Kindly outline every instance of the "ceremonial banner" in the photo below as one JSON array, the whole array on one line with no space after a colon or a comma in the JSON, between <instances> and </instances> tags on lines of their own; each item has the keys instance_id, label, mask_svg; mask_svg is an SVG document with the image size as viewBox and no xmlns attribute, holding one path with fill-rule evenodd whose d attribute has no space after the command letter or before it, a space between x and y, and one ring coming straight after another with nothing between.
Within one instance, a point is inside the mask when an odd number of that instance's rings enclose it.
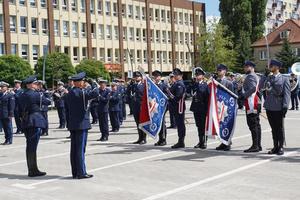
<instances>
[{"instance_id":1,"label":"ceremonial banner","mask_svg":"<svg viewBox=\"0 0 300 200\"><path fill-rule=\"evenodd\" d=\"M154 138L156 138L162 127L163 117L165 113L168 99L166 96L154 82L148 77L144 76L144 94L142 98L140 113L140 119L139 128L149 135Z\"/></svg>"},{"instance_id":2,"label":"ceremonial banner","mask_svg":"<svg viewBox=\"0 0 300 200\"><path fill-rule=\"evenodd\" d=\"M206 121L206 132L207 136L213 137L218 136L221 142L226 145L229 145L234 132L238 106L237 103L237 96L232 92L216 81L216 80L212 79L210 83L208 84L210 91L209 103L208 108L208 113Z\"/></svg>"}]
</instances>

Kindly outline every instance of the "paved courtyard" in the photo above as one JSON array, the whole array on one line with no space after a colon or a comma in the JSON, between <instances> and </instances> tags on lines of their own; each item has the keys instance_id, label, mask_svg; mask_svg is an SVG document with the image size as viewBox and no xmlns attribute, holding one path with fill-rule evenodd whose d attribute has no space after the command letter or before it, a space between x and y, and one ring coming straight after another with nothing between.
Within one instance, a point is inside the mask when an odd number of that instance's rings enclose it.
<instances>
[{"instance_id":1,"label":"paved courtyard","mask_svg":"<svg viewBox=\"0 0 300 200\"><path fill-rule=\"evenodd\" d=\"M266 153L272 146L271 133L267 120L261 116L262 129L263 149L262 153L246 154L242 151L251 145L251 136L246 124L244 112L240 111L238 115L235 134L231 152L218 152L213 149L220 143L216 140L210 139L208 143L208 150L192 149L197 142L197 135L192 113L188 111L186 115L187 134L186 141L187 148L180 150L173 150L169 147L177 141L177 134L175 129L168 129L168 145L164 147L154 147L155 140L148 138L148 144L143 146L129 144L137 139L136 129L132 116L128 116L119 133L111 135L108 142L103 143L96 141L100 137L98 125L94 125L89 134L86 161L88 172L94 175L93 179L79 180L73 180L71 176L69 156L70 140L65 138L69 135L67 130L57 130L58 120L56 111L49 112L50 132L48 137L42 137L38 149L38 161L40 169L47 172L47 176L36 178L28 178L25 156L25 140L23 136L15 136L13 146L0 146L0 200L131 200L185 200L214 199L235 200L240 199L279 200L295 200L300 198L300 111L294 111L288 112L286 123L286 140L287 144L285 156L270 156ZM1 142L4 136L0 134Z\"/></svg>"}]
</instances>

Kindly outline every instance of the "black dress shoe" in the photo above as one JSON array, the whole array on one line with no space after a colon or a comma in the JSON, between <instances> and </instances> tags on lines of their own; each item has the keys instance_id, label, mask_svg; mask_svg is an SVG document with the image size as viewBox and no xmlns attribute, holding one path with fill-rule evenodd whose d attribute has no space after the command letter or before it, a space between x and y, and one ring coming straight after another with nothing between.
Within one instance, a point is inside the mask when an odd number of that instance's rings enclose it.
<instances>
[{"instance_id":1,"label":"black dress shoe","mask_svg":"<svg viewBox=\"0 0 300 200\"><path fill-rule=\"evenodd\" d=\"M147 141L145 140L143 140L138 143L141 145L143 145L147 143Z\"/></svg>"},{"instance_id":2,"label":"black dress shoe","mask_svg":"<svg viewBox=\"0 0 300 200\"><path fill-rule=\"evenodd\" d=\"M77 177L77 179L81 179L92 178L93 176L94 175L86 174L85 175L81 175Z\"/></svg>"},{"instance_id":3,"label":"black dress shoe","mask_svg":"<svg viewBox=\"0 0 300 200\"><path fill-rule=\"evenodd\" d=\"M22 132L20 131L18 131L13 134L19 135L17 134L22 134Z\"/></svg>"},{"instance_id":4,"label":"black dress shoe","mask_svg":"<svg viewBox=\"0 0 300 200\"><path fill-rule=\"evenodd\" d=\"M200 141L198 144L193 147L195 148L200 148L201 145Z\"/></svg>"},{"instance_id":5,"label":"black dress shoe","mask_svg":"<svg viewBox=\"0 0 300 200\"><path fill-rule=\"evenodd\" d=\"M167 129L176 129L178 127L174 126L171 126L167 127Z\"/></svg>"},{"instance_id":6,"label":"black dress shoe","mask_svg":"<svg viewBox=\"0 0 300 200\"><path fill-rule=\"evenodd\" d=\"M262 147L260 145L259 147L259 151L262 151Z\"/></svg>"},{"instance_id":7,"label":"black dress shoe","mask_svg":"<svg viewBox=\"0 0 300 200\"><path fill-rule=\"evenodd\" d=\"M29 172L28 175L29 177L33 177L44 176L46 175L46 172L36 171L32 171L34 172Z\"/></svg>"},{"instance_id":8,"label":"black dress shoe","mask_svg":"<svg viewBox=\"0 0 300 200\"><path fill-rule=\"evenodd\" d=\"M217 147L216 146L216 150L220 150L218 151L223 150L226 148L226 145L222 143Z\"/></svg>"},{"instance_id":9,"label":"black dress shoe","mask_svg":"<svg viewBox=\"0 0 300 200\"><path fill-rule=\"evenodd\" d=\"M68 136L67 138L66 136L66 139L70 139L71 137L72 136Z\"/></svg>"},{"instance_id":10,"label":"black dress shoe","mask_svg":"<svg viewBox=\"0 0 300 200\"><path fill-rule=\"evenodd\" d=\"M252 146L248 149L243 151L245 152L243 153L250 153L259 152L260 151L259 147L256 147Z\"/></svg>"},{"instance_id":11,"label":"black dress shoe","mask_svg":"<svg viewBox=\"0 0 300 200\"><path fill-rule=\"evenodd\" d=\"M153 145L156 146L164 146L168 144L164 141L158 141L158 142Z\"/></svg>"},{"instance_id":12,"label":"black dress shoe","mask_svg":"<svg viewBox=\"0 0 300 200\"><path fill-rule=\"evenodd\" d=\"M178 143L170 147L173 149L181 148L185 148L185 144L183 143Z\"/></svg>"},{"instance_id":13,"label":"black dress shoe","mask_svg":"<svg viewBox=\"0 0 300 200\"><path fill-rule=\"evenodd\" d=\"M277 154L278 155L284 155L284 151L283 148L279 148Z\"/></svg>"},{"instance_id":14,"label":"black dress shoe","mask_svg":"<svg viewBox=\"0 0 300 200\"><path fill-rule=\"evenodd\" d=\"M275 147L269 151L268 154L277 154L279 149L276 147Z\"/></svg>"},{"instance_id":15,"label":"black dress shoe","mask_svg":"<svg viewBox=\"0 0 300 200\"><path fill-rule=\"evenodd\" d=\"M4 141L6 142L2 143L2 145L11 145L12 143L13 142Z\"/></svg>"},{"instance_id":16,"label":"black dress shoe","mask_svg":"<svg viewBox=\"0 0 300 200\"><path fill-rule=\"evenodd\" d=\"M132 143L133 144L140 144L141 142L141 140L138 140Z\"/></svg>"},{"instance_id":17,"label":"black dress shoe","mask_svg":"<svg viewBox=\"0 0 300 200\"><path fill-rule=\"evenodd\" d=\"M102 137L104 138L100 138L99 141L103 142L108 141L108 138L106 137Z\"/></svg>"}]
</instances>

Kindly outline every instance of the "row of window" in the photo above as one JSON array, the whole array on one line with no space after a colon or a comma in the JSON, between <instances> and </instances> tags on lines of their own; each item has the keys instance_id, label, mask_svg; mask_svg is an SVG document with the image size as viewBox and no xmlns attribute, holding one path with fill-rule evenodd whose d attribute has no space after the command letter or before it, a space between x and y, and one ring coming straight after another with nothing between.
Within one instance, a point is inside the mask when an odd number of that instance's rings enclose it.
<instances>
[{"instance_id":1,"label":"row of window","mask_svg":"<svg viewBox=\"0 0 300 200\"><path fill-rule=\"evenodd\" d=\"M259 52L259 59L262 60L267 60L268 59L268 55L266 50L263 50ZM294 48L293 51L295 56L299 57L300 59L300 48Z\"/></svg>"},{"instance_id":2,"label":"row of window","mask_svg":"<svg viewBox=\"0 0 300 200\"><path fill-rule=\"evenodd\" d=\"M75 38L80 37L86 37L87 32L86 27L86 23L71 22L71 26L69 21L64 21L54 20L54 32L55 36L61 36L61 34L66 37L71 36ZM105 39L109 40L114 39L119 40L119 27L115 26L98 24L98 28L95 24L91 24L91 37L94 38ZM129 27L123 27L123 39L131 41L142 41L146 42L147 34L146 29L137 28ZM27 17L20 16L20 20L19 33L28 33L28 27L31 26L31 34L39 34L39 23L38 18L33 17L29 20L30 22L30 26ZM171 31L159 30L151 30L151 41L154 42L154 40L159 43L171 43L172 39ZM189 44L193 45L193 33L175 32L175 44ZM41 21L41 31L43 35L48 35L48 19L43 18ZM17 32L16 16L10 16L10 32ZM0 31L3 31L3 17L4 16L0 15Z\"/></svg>"},{"instance_id":3,"label":"row of window","mask_svg":"<svg viewBox=\"0 0 300 200\"><path fill-rule=\"evenodd\" d=\"M90 7L90 12L94 14L96 13L102 16L105 9L105 16L118 16L118 7L117 3L111 3L110 1L96 0L91 0ZM122 4L122 16L133 19L141 20L145 20L146 11L144 6L136 6L129 4ZM61 5L61 9L67 11L70 7L74 12L78 12L78 8L79 8L78 4L80 4L80 11L84 13L86 9L85 0L79 0L79 2L76 0L61 0L61 2L58 0L53 0L53 5L52 3L54 9L59 9ZM160 22L171 23L171 15L170 10L160 9L156 9L150 8L149 17L150 15L150 20ZM188 13L180 12L174 12L174 23L179 24L193 25L193 15ZM37 7L37 0L28 0L31 7ZM46 0L40 0L40 7L46 8ZM27 6L26 0L19 0L19 5L23 6ZM10 4L16 4L16 0L10 0ZM202 18L197 15L195 20L203 20Z\"/></svg>"},{"instance_id":4,"label":"row of window","mask_svg":"<svg viewBox=\"0 0 300 200\"><path fill-rule=\"evenodd\" d=\"M119 62L119 49L111 49L99 48L99 54L97 54L97 48L92 48L92 57L107 63L108 62ZM124 62L127 63L147 63L147 50L136 50L130 49L132 50L124 50ZM79 53L79 47L74 47L71 49L65 46L62 50L60 46L56 46L54 51L66 53L72 57L74 63L78 62L82 59L87 57L87 47L82 47ZM152 63L157 64L167 64L172 62L172 51L151 51L151 57ZM176 52L176 58L175 60L177 64L191 64L193 57L193 53L187 52ZM28 60L29 48L30 46L26 44L19 45L21 49L21 53L20 55L23 59ZM35 63L40 55L40 50L38 45L32 45L32 58ZM18 53L18 44L11 44L11 54L17 55ZM4 43L0 43L0 55L4 55L5 51L4 50ZM44 45L43 48L43 55L45 55L48 50L48 46Z\"/></svg>"}]
</instances>

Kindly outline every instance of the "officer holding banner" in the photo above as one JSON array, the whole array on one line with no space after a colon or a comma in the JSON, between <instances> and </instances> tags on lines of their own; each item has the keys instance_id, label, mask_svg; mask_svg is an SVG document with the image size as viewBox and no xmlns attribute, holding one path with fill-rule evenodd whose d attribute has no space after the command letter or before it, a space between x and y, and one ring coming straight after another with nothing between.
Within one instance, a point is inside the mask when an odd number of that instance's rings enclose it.
<instances>
[{"instance_id":1,"label":"officer holding banner","mask_svg":"<svg viewBox=\"0 0 300 200\"><path fill-rule=\"evenodd\" d=\"M254 71L256 65L252 62L250 61L246 61L244 65L244 69L246 76L245 80L244 80L242 92L240 94L239 99L243 100L245 105L246 111L246 117L248 126L251 132L252 138L252 146L248 149L244 151L245 153L258 152L262 150L261 143L261 128L259 114L261 110L260 100L258 88L259 83L259 79L255 72Z\"/></svg>"},{"instance_id":2,"label":"officer holding banner","mask_svg":"<svg viewBox=\"0 0 300 200\"><path fill-rule=\"evenodd\" d=\"M268 120L272 130L273 141L274 147L267 153L272 154L283 155L284 153L283 146L285 141L284 124L284 119L288 110L290 101L291 94L290 87L290 83L287 77L284 77L279 71L282 66L282 63L276 60L270 60L270 69L273 74L267 78L265 83L266 97L264 105L267 114Z\"/></svg>"}]
</instances>

